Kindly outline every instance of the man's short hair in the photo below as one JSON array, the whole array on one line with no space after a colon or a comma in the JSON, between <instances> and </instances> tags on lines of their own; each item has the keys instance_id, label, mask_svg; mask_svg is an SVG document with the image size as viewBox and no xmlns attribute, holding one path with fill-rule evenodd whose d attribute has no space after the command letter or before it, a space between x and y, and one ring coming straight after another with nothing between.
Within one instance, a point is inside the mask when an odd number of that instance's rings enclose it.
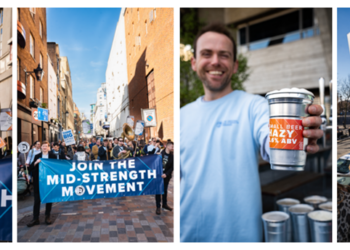
<instances>
[{"instance_id":1,"label":"man's short hair","mask_svg":"<svg viewBox=\"0 0 350 250\"><path fill-rule=\"evenodd\" d=\"M119 139L114 137L113 140L114 141L115 139Z\"/></svg>"},{"instance_id":2,"label":"man's short hair","mask_svg":"<svg viewBox=\"0 0 350 250\"><path fill-rule=\"evenodd\" d=\"M49 147L49 142L48 141L44 141L43 140L42 145L47 144Z\"/></svg>"},{"instance_id":3,"label":"man's short hair","mask_svg":"<svg viewBox=\"0 0 350 250\"><path fill-rule=\"evenodd\" d=\"M54 146L59 146L59 143L58 142L54 142L53 145Z\"/></svg>"},{"instance_id":4,"label":"man's short hair","mask_svg":"<svg viewBox=\"0 0 350 250\"><path fill-rule=\"evenodd\" d=\"M108 142L108 139L103 139L103 142Z\"/></svg>"},{"instance_id":5,"label":"man's short hair","mask_svg":"<svg viewBox=\"0 0 350 250\"><path fill-rule=\"evenodd\" d=\"M166 145L166 146L170 145L174 145L175 144L171 141L168 141Z\"/></svg>"},{"instance_id":6,"label":"man's short hair","mask_svg":"<svg viewBox=\"0 0 350 250\"><path fill-rule=\"evenodd\" d=\"M197 40L198 42L199 37L208 32L214 32L225 35L226 36L230 39L233 45L233 61L235 62L237 58L237 50L236 43L230 32L226 26L223 23L217 22L213 23L212 23L206 26L200 30L199 31L195 39L193 44L194 54L194 58L196 58Z\"/></svg>"},{"instance_id":7,"label":"man's short hair","mask_svg":"<svg viewBox=\"0 0 350 250\"><path fill-rule=\"evenodd\" d=\"M35 146L38 142L40 143L40 141L36 141L35 141L33 145Z\"/></svg>"}]
</instances>

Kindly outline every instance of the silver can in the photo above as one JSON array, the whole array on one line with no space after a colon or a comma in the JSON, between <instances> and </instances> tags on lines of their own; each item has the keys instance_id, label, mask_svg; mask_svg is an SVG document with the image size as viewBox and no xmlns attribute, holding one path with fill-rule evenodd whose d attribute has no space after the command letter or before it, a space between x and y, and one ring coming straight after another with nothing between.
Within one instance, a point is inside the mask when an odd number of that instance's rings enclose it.
<instances>
[{"instance_id":1,"label":"silver can","mask_svg":"<svg viewBox=\"0 0 350 250\"><path fill-rule=\"evenodd\" d=\"M328 202L326 202L318 205L318 206L320 210L324 210L327 211L332 212L332 202L330 201Z\"/></svg>"},{"instance_id":2,"label":"silver can","mask_svg":"<svg viewBox=\"0 0 350 250\"><path fill-rule=\"evenodd\" d=\"M265 241L268 242L287 242L287 221L289 220L289 216L287 213L278 211L271 211L273 212L268 212L262 215L262 217L264 228Z\"/></svg>"},{"instance_id":3,"label":"silver can","mask_svg":"<svg viewBox=\"0 0 350 250\"><path fill-rule=\"evenodd\" d=\"M299 204L293 206L289 208L289 212L291 219L290 219L292 226L293 236L294 242L310 242L311 240L307 215L307 214L315 209L312 206L304 204Z\"/></svg>"},{"instance_id":4,"label":"silver can","mask_svg":"<svg viewBox=\"0 0 350 250\"><path fill-rule=\"evenodd\" d=\"M265 97L268 101L270 114L270 159L271 169L278 170L282 170L303 171L306 161L306 157L307 155L305 149L308 143L308 139L303 137L302 133L304 129L302 125L302 118L310 116L307 111L309 105L313 104L314 94L304 89L293 88L289 89L285 88L280 90L267 93Z\"/></svg>"},{"instance_id":5,"label":"silver can","mask_svg":"<svg viewBox=\"0 0 350 250\"><path fill-rule=\"evenodd\" d=\"M278 210L281 211L288 213L290 215L289 211L288 210L290 207L295 205L300 204L300 201L296 199L289 198L285 198L283 199L277 200ZM288 242L292 242L293 241L293 237L291 220L288 220L287 223L287 240Z\"/></svg>"},{"instance_id":6,"label":"silver can","mask_svg":"<svg viewBox=\"0 0 350 250\"><path fill-rule=\"evenodd\" d=\"M309 224L310 228L311 238L312 242L332 242L332 213L327 211L319 210L308 213Z\"/></svg>"},{"instance_id":7,"label":"silver can","mask_svg":"<svg viewBox=\"0 0 350 250\"><path fill-rule=\"evenodd\" d=\"M304 201L305 203L310 205L314 207L315 210L318 210L319 209L319 205L323 203L327 202L327 198L322 196L314 195L313 196L309 196L304 198Z\"/></svg>"}]
</instances>

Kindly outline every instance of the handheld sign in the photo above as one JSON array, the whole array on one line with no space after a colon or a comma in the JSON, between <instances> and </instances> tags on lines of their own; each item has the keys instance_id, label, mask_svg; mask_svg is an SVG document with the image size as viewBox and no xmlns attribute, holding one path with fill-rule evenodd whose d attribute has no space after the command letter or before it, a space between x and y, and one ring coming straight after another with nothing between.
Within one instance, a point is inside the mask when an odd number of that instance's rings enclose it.
<instances>
[{"instance_id":1,"label":"handheld sign","mask_svg":"<svg viewBox=\"0 0 350 250\"><path fill-rule=\"evenodd\" d=\"M134 126L134 116L127 116L126 124L127 123L132 129Z\"/></svg>"},{"instance_id":2,"label":"handheld sign","mask_svg":"<svg viewBox=\"0 0 350 250\"><path fill-rule=\"evenodd\" d=\"M155 127L157 126L156 117L156 110L154 109L141 109L142 120L145 121L145 127Z\"/></svg>"},{"instance_id":3,"label":"handheld sign","mask_svg":"<svg viewBox=\"0 0 350 250\"><path fill-rule=\"evenodd\" d=\"M64 130L66 131L62 131L62 136L66 144L66 146L73 145L75 144L75 141L74 136L72 132L72 130Z\"/></svg>"},{"instance_id":4,"label":"handheld sign","mask_svg":"<svg viewBox=\"0 0 350 250\"><path fill-rule=\"evenodd\" d=\"M3 131L11 131L12 129L12 114L11 109L2 109L0 115L0 130Z\"/></svg>"},{"instance_id":5,"label":"handheld sign","mask_svg":"<svg viewBox=\"0 0 350 250\"><path fill-rule=\"evenodd\" d=\"M28 143L24 141L18 144L18 150L19 152L24 154L28 152L29 152L30 148L30 147L29 143Z\"/></svg>"},{"instance_id":6,"label":"handheld sign","mask_svg":"<svg viewBox=\"0 0 350 250\"><path fill-rule=\"evenodd\" d=\"M145 122L141 120L138 120L136 124L135 131L135 135L140 136L142 135L144 130L145 124Z\"/></svg>"},{"instance_id":7,"label":"handheld sign","mask_svg":"<svg viewBox=\"0 0 350 250\"><path fill-rule=\"evenodd\" d=\"M49 118L48 120L49 113L47 109L39 108L38 109L38 120L48 122Z\"/></svg>"},{"instance_id":8,"label":"handheld sign","mask_svg":"<svg viewBox=\"0 0 350 250\"><path fill-rule=\"evenodd\" d=\"M83 133L86 134L91 134L91 128L90 121L88 120L84 120L83 122L82 120Z\"/></svg>"}]
</instances>

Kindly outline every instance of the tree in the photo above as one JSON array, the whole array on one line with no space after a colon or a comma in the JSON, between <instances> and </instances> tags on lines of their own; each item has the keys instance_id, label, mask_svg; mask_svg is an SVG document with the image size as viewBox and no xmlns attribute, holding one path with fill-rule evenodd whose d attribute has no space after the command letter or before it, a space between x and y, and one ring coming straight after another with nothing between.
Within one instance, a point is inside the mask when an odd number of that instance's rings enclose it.
<instances>
[{"instance_id":1,"label":"tree","mask_svg":"<svg viewBox=\"0 0 350 250\"><path fill-rule=\"evenodd\" d=\"M343 105L342 103L342 107L344 104L345 108L345 111L343 123L344 129L346 129L346 121L347 113L349 109L350 91L350 75L347 76L349 77L338 81L338 86L340 86L339 91L340 96L341 94L341 99L345 100Z\"/></svg>"}]
</instances>

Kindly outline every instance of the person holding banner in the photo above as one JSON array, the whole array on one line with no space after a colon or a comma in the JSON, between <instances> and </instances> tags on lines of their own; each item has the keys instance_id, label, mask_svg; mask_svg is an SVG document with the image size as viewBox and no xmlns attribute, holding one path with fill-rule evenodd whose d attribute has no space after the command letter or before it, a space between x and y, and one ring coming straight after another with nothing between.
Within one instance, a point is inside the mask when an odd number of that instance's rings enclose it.
<instances>
[{"instance_id":1,"label":"person holding banner","mask_svg":"<svg viewBox=\"0 0 350 250\"><path fill-rule=\"evenodd\" d=\"M34 195L33 218L33 220L26 225L30 227L41 224L40 223L39 219L40 211L40 206L41 202L39 190L39 164L41 161L41 159L57 159L57 157L54 153L50 152L49 151L49 143L46 141L42 143L42 147L41 148L42 152L36 155L35 156L33 161L29 168L29 170L33 171L33 175ZM52 205L52 203L46 203L45 219L45 223L48 225L52 224L51 219L50 221L50 216Z\"/></svg>"},{"instance_id":2,"label":"person holding banner","mask_svg":"<svg viewBox=\"0 0 350 250\"><path fill-rule=\"evenodd\" d=\"M56 142L54 142L53 145L51 152L52 153L56 155L57 159L66 159L64 154L62 150L60 148L59 144Z\"/></svg>"},{"instance_id":3,"label":"person holding banner","mask_svg":"<svg viewBox=\"0 0 350 250\"><path fill-rule=\"evenodd\" d=\"M167 192L169 183L172 176L173 169L174 167L173 146L173 142L169 141L171 142L167 142L165 150L161 152L163 164L163 173L161 177L164 179L164 192L162 196L162 208L171 211L174 209L167 205ZM160 194L155 196L157 209L156 210L156 214L160 215L161 213L160 205L161 203L161 196Z\"/></svg>"},{"instance_id":4,"label":"person holding banner","mask_svg":"<svg viewBox=\"0 0 350 250\"><path fill-rule=\"evenodd\" d=\"M126 153L126 152L123 139L124 138L120 137L118 139L118 145L114 147L112 153L113 151L113 155L114 159L118 159L118 156L119 158L121 154Z\"/></svg>"}]
</instances>

